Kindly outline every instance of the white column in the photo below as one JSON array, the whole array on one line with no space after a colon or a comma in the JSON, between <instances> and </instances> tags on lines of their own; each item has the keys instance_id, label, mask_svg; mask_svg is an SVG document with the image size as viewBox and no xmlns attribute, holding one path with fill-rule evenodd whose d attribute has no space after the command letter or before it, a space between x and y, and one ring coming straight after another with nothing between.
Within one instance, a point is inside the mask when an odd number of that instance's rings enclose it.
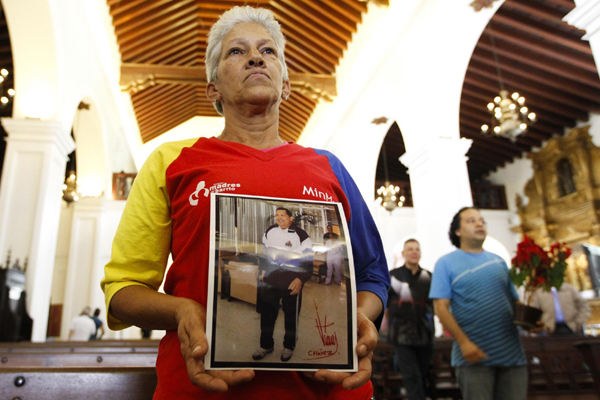
<instances>
[{"instance_id":1,"label":"white column","mask_svg":"<svg viewBox=\"0 0 600 400\"><path fill-rule=\"evenodd\" d=\"M101 249L103 226L103 216L106 200L102 198L85 198L72 205L74 209L71 230L71 237L69 249L69 258L66 277L65 292L61 325L61 339L67 339L71 320L80 313L85 306L89 306L93 309L97 307L104 309L104 296L100 287L100 281L103 275L103 263L101 259Z\"/></svg>"},{"instance_id":2,"label":"white column","mask_svg":"<svg viewBox=\"0 0 600 400\"><path fill-rule=\"evenodd\" d=\"M472 143L471 139L433 138L424 146L416 150L407 151L399 160L408 168L409 174L418 235L421 240L422 256L421 264L431 269L439 257L447 253L453 249L448 237L448 232L452 216L462 207L472 205L471 191L465 156Z\"/></svg>"},{"instance_id":3,"label":"white column","mask_svg":"<svg viewBox=\"0 0 600 400\"><path fill-rule=\"evenodd\" d=\"M0 254L5 255L10 248L13 258L29 259L26 275L27 309L33 321L32 341L44 341L46 337L48 315L60 212L60 206L67 156L75 146L67 128L57 121L30 120L3 118L2 124L8 134L6 151L0 189Z\"/></svg>"},{"instance_id":4,"label":"white column","mask_svg":"<svg viewBox=\"0 0 600 400\"><path fill-rule=\"evenodd\" d=\"M569 24L578 28L586 31L586 35L582 36L582 40L588 40L599 72L600 74L600 0L575 0L576 7L562 19Z\"/></svg>"}]
</instances>

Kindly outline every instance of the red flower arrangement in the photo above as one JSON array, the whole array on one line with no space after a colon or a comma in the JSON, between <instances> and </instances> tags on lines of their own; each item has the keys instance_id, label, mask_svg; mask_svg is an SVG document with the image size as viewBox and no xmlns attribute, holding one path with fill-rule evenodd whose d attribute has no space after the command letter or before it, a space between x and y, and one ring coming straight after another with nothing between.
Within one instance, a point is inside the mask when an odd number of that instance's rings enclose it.
<instances>
[{"instance_id":1,"label":"red flower arrangement","mask_svg":"<svg viewBox=\"0 0 600 400\"><path fill-rule=\"evenodd\" d=\"M512 259L512 268L510 271L510 277L513 283L518 287L523 286L525 289L525 303L529 305L533 293L539 288L546 291L550 291L552 287L559 289L563 283L567 266L566 260L571 254L570 248L566 247L564 243L556 243L552 245L548 251L545 250L534 242L531 238L524 236L523 241L518 244L517 252L516 256Z\"/></svg>"}]
</instances>

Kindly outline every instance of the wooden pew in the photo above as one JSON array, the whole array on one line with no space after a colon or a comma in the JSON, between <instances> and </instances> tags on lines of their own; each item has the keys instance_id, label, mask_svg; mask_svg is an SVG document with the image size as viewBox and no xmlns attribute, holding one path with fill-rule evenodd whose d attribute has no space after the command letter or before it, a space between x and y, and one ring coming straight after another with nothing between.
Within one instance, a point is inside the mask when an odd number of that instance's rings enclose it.
<instances>
[{"instance_id":1,"label":"wooden pew","mask_svg":"<svg viewBox=\"0 0 600 400\"><path fill-rule=\"evenodd\" d=\"M523 337L522 340L528 362L528 400L600 400L600 381L595 388L594 375L600 375L600 340L587 340L582 342L583 337ZM456 380L454 369L451 365L451 352L453 339L448 338L436 338L430 375L430 386L433 399L446 399L461 400L462 396ZM385 382L383 369L390 368L392 352L382 350L386 347L378 343L378 350L374 356L373 383L376 390L376 400L378 391L386 398L384 388ZM396 372L387 372L388 376L393 376L401 382L401 378ZM575 347L576 342L582 353ZM383 360L387 353L388 360ZM588 362L583 362L585 356Z\"/></svg>"},{"instance_id":2,"label":"wooden pew","mask_svg":"<svg viewBox=\"0 0 600 400\"><path fill-rule=\"evenodd\" d=\"M0 369L0 399L18 399L55 400L74 399L97 400L115 399L126 400L151 400L157 383L155 368L151 367L145 368L52 368L6 368Z\"/></svg>"},{"instance_id":3,"label":"wooden pew","mask_svg":"<svg viewBox=\"0 0 600 400\"><path fill-rule=\"evenodd\" d=\"M159 341L139 340L137 341L105 341L32 343L28 342L10 343L0 343L0 399L37 399L41 400L76 399L92 400L99 399L151 400L157 383L155 367Z\"/></svg>"},{"instance_id":4,"label":"wooden pew","mask_svg":"<svg viewBox=\"0 0 600 400\"><path fill-rule=\"evenodd\" d=\"M128 367L155 367L158 348L158 341L118 342L91 341L89 342L63 342L41 343L4 343L0 345L0 369L6 368L29 367L92 367L97 368Z\"/></svg>"}]
</instances>

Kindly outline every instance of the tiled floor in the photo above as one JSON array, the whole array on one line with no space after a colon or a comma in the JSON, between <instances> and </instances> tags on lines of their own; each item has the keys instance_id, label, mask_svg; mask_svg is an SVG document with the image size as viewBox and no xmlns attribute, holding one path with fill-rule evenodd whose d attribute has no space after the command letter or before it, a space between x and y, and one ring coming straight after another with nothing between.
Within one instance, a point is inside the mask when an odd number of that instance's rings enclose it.
<instances>
[{"instance_id":1,"label":"tiled floor","mask_svg":"<svg viewBox=\"0 0 600 400\"><path fill-rule=\"evenodd\" d=\"M347 302L346 285L323 285L309 280L303 288L303 303L301 309L297 344L290 363L325 364L346 364L348 355ZM260 328L260 314L256 312L255 305L237 300L229 301L218 298L217 303L218 320L215 337L215 361L253 362L252 353L259 346ZM280 309L276 323L274 336L275 350L259 362L280 363L280 356L283 349L284 323L284 312ZM320 321L323 337L318 327Z\"/></svg>"}]
</instances>

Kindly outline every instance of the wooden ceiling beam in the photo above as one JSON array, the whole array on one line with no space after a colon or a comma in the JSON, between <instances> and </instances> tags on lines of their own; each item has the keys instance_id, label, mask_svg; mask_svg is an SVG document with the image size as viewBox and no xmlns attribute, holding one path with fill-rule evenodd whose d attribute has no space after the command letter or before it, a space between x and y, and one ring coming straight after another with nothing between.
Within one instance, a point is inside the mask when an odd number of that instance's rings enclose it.
<instances>
[{"instance_id":1,"label":"wooden ceiling beam","mask_svg":"<svg viewBox=\"0 0 600 400\"><path fill-rule=\"evenodd\" d=\"M135 3L135 6L128 10L127 14L119 16L112 14L112 22L113 26L123 25L131 22L139 18L143 18L149 14L160 12L160 8L168 6L173 1L167 0L157 0L150 2L147 1L143 2L131 2L125 6Z\"/></svg>"},{"instance_id":2,"label":"wooden ceiling beam","mask_svg":"<svg viewBox=\"0 0 600 400\"><path fill-rule=\"evenodd\" d=\"M342 15L343 15L349 20L356 24L362 23L362 13L352 9L346 5L345 5L337 0L322 0L324 4L335 10Z\"/></svg>"},{"instance_id":3,"label":"wooden ceiling beam","mask_svg":"<svg viewBox=\"0 0 600 400\"><path fill-rule=\"evenodd\" d=\"M600 88L600 81L598 75L550 57L539 55L533 58L530 52L525 51L516 46L505 43L501 45L497 42L494 48L496 53L512 60L518 61L528 66L545 71L549 73L563 77L593 87ZM493 50L491 45L486 41L480 40L476 48L482 48L490 52Z\"/></svg>"},{"instance_id":4,"label":"wooden ceiling beam","mask_svg":"<svg viewBox=\"0 0 600 400\"><path fill-rule=\"evenodd\" d=\"M195 116L196 104L194 103L180 101L167 109L165 109L151 121L140 123L140 130L149 132L152 131L163 131L160 133L163 133L170 128L165 129L165 127L171 127L173 126L171 121L177 119L183 115L187 115L188 119Z\"/></svg>"},{"instance_id":5,"label":"wooden ceiling beam","mask_svg":"<svg viewBox=\"0 0 600 400\"><path fill-rule=\"evenodd\" d=\"M200 59L199 61L199 57L202 57L203 52L199 50L199 46L197 45L186 47L184 51L173 53L172 55L161 60L160 63L165 65L182 66L198 66L204 63ZM186 64L183 62L191 60L190 64Z\"/></svg>"},{"instance_id":6,"label":"wooden ceiling beam","mask_svg":"<svg viewBox=\"0 0 600 400\"><path fill-rule=\"evenodd\" d=\"M325 31L342 39L346 42L350 42L352 39L351 33L330 19L325 15L319 15L318 13L309 11L306 6L299 4L297 0L279 0L280 4L283 4L288 7L288 10L298 13L320 27ZM310 7L314 6L312 3Z\"/></svg>"},{"instance_id":7,"label":"wooden ceiling beam","mask_svg":"<svg viewBox=\"0 0 600 400\"><path fill-rule=\"evenodd\" d=\"M125 24L121 24L115 25L113 21L115 28L115 33L117 37L128 36L140 37L145 30L161 25L163 26L168 23L175 21L181 17L197 11L197 4L195 0L182 0L174 3L171 1L169 6L147 14L145 18L140 18Z\"/></svg>"},{"instance_id":8,"label":"wooden ceiling beam","mask_svg":"<svg viewBox=\"0 0 600 400\"><path fill-rule=\"evenodd\" d=\"M509 62L499 59L498 63L502 72L502 77L508 72L530 81L539 83L545 86L554 88L586 99L595 102L600 101L600 90L596 90L586 85L575 82L571 79L567 79L555 75L551 75L546 72L538 70L533 70L526 67L528 66L518 62ZM489 67L496 68L496 64L492 53L480 49L475 51L472 55L471 62L474 60Z\"/></svg>"},{"instance_id":9,"label":"wooden ceiling beam","mask_svg":"<svg viewBox=\"0 0 600 400\"><path fill-rule=\"evenodd\" d=\"M336 65L343 56L343 50L339 47L323 45L324 44L305 30L297 30L296 27L287 25L282 25L282 31L286 37L287 41L293 40L306 48L309 48L317 54L326 54L331 59L337 59Z\"/></svg>"},{"instance_id":10,"label":"wooden ceiling beam","mask_svg":"<svg viewBox=\"0 0 600 400\"><path fill-rule=\"evenodd\" d=\"M366 13L368 9L367 5L365 0L358 0L360 1L352 0L333 0L336 1L340 1L345 4L362 13Z\"/></svg>"},{"instance_id":11,"label":"wooden ceiling beam","mask_svg":"<svg viewBox=\"0 0 600 400\"><path fill-rule=\"evenodd\" d=\"M327 66L327 71L335 70L335 66L339 64L339 58L326 52L322 51L322 47L318 45L309 45L308 47L302 42L298 41L294 38L288 38L286 45L286 55L293 51L303 55L306 57L319 64Z\"/></svg>"},{"instance_id":12,"label":"wooden ceiling beam","mask_svg":"<svg viewBox=\"0 0 600 400\"><path fill-rule=\"evenodd\" d=\"M182 34L191 29L196 29L199 38L202 38L198 23L198 19L194 14L190 13L188 16L183 17L163 28L153 29L146 34L138 38L134 41L127 42L120 45L120 51L122 55L125 54L131 57L136 55L140 48L147 48L148 45L151 45L162 39L166 36L171 37L175 34ZM206 36L209 30L205 30Z\"/></svg>"},{"instance_id":13,"label":"wooden ceiling beam","mask_svg":"<svg viewBox=\"0 0 600 400\"><path fill-rule=\"evenodd\" d=\"M489 25L486 31L497 39L503 40L518 46L526 50L547 56L578 67L597 74L596 66L592 57L574 57L566 51L554 45L546 43L542 44L536 41L528 41L516 32L511 31L497 26L491 27ZM535 57L535 54L531 54L530 57Z\"/></svg>"},{"instance_id":14,"label":"wooden ceiling beam","mask_svg":"<svg viewBox=\"0 0 600 400\"><path fill-rule=\"evenodd\" d=\"M290 110L308 120L312 114L310 110L305 107L301 107L301 105L296 102L292 94L288 99L286 103L290 109Z\"/></svg>"},{"instance_id":15,"label":"wooden ceiling beam","mask_svg":"<svg viewBox=\"0 0 600 400\"><path fill-rule=\"evenodd\" d=\"M141 128L146 128L151 125L158 124L164 119L170 117L174 110L178 110L184 108L188 108L188 104L195 103L197 97L194 91L189 89L179 91L177 96L170 101L165 101L159 106L157 106L153 113L148 114L143 118L138 118L138 122Z\"/></svg>"},{"instance_id":16,"label":"wooden ceiling beam","mask_svg":"<svg viewBox=\"0 0 600 400\"><path fill-rule=\"evenodd\" d=\"M188 37L193 41L198 39L197 25L192 23L188 23L177 29L164 31L157 37L151 40L137 40L135 47L129 46L128 50L121 48L122 60L134 60L137 56L141 59L149 56L158 51L164 51L164 46L169 44L173 41L184 37Z\"/></svg>"},{"instance_id":17,"label":"wooden ceiling beam","mask_svg":"<svg viewBox=\"0 0 600 400\"><path fill-rule=\"evenodd\" d=\"M541 38L551 43L556 43L581 53L592 56L593 54L589 45L589 44L580 40L573 40L565 37L565 36L548 31L534 25L529 21L525 22L519 17L515 15L504 15L502 8L494 15L493 20L494 24L499 23L513 28L523 33Z\"/></svg>"},{"instance_id":18,"label":"wooden ceiling beam","mask_svg":"<svg viewBox=\"0 0 600 400\"><path fill-rule=\"evenodd\" d=\"M109 13L113 18L138 6L144 3L147 3L147 0L133 0L128 3L122 1L111 4L111 1L109 0L108 4L110 8Z\"/></svg>"},{"instance_id":19,"label":"wooden ceiling beam","mask_svg":"<svg viewBox=\"0 0 600 400\"><path fill-rule=\"evenodd\" d=\"M335 64L329 64L325 62L325 60L321 59L317 56L313 55L310 51L304 49L289 40L285 47L292 50L285 55L288 56L292 51L297 54L301 56L302 60L307 64L309 64L312 70L320 74L327 74L328 71L335 70Z\"/></svg>"},{"instance_id":20,"label":"wooden ceiling beam","mask_svg":"<svg viewBox=\"0 0 600 400\"><path fill-rule=\"evenodd\" d=\"M337 36L328 34L312 24L308 23L293 12L292 12L277 1L272 1L270 4L273 8L277 20L288 25L295 27L300 30L306 30L335 46L343 50L347 50L347 42Z\"/></svg>"},{"instance_id":21,"label":"wooden ceiling beam","mask_svg":"<svg viewBox=\"0 0 600 400\"><path fill-rule=\"evenodd\" d=\"M170 92L163 97L155 100L150 106L140 110L138 107L134 107L135 113L139 121L146 121L160 113L161 110L170 108L172 105L180 102L183 97L188 100L192 100L198 97L195 92L190 90L190 88L184 88L187 90L180 90L183 88L179 88L179 90Z\"/></svg>"},{"instance_id":22,"label":"wooden ceiling beam","mask_svg":"<svg viewBox=\"0 0 600 400\"><path fill-rule=\"evenodd\" d=\"M517 11L530 15L539 19L547 21L557 25L564 29L580 35L579 37L583 36L586 32L573 26L562 20L565 15L563 12L555 9L550 10L547 8L540 7L540 4L532 5L530 0L526 2L518 1L505 1L501 7L503 11L507 10L512 12Z\"/></svg>"},{"instance_id":23,"label":"wooden ceiling beam","mask_svg":"<svg viewBox=\"0 0 600 400\"><path fill-rule=\"evenodd\" d=\"M159 37L162 33L166 31L174 24L181 19L187 19L192 18L192 20L198 20L194 8L191 7L182 11L160 20L153 24L147 25L131 33L127 33L117 37L117 44L122 45L126 45L130 43L134 46L140 38L145 38L146 36ZM198 29L198 37L200 38L208 36L208 29L200 27Z\"/></svg>"},{"instance_id":24,"label":"wooden ceiling beam","mask_svg":"<svg viewBox=\"0 0 600 400\"><path fill-rule=\"evenodd\" d=\"M196 115L192 113L187 114L182 114L175 116L167 122L169 123L158 128L153 129L146 132L146 134L142 134L142 141L145 143L157 137L171 129L175 128L177 126L187 121Z\"/></svg>"},{"instance_id":25,"label":"wooden ceiling beam","mask_svg":"<svg viewBox=\"0 0 600 400\"><path fill-rule=\"evenodd\" d=\"M476 160L477 164L485 166L489 168L496 168L505 164L507 160L490 157L490 154L483 154L476 152L470 151L465 155L471 160Z\"/></svg>"},{"instance_id":26,"label":"wooden ceiling beam","mask_svg":"<svg viewBox=\"0 0 600 400\"><path fill-rule=\"evenodd\" d=\"M197 34L194 30L184 35L178 37L170 42L164 43L148 49L144 54L139 56L134 59L131 59L123 57L123 61L130 62L152 64L162 64L161 59L162 60L171 55L179 52L190 47L195 48L195 39L197 39Z\"/></svg>"},{"instance_id":27,"label":"wooden ceiling beam","mask_svg":"<svg viewBox=\"0 0 600 400\"><path fill-rule=\"evenodd\" d=\"M165 99L169 99L177 97L182 87L177 85L157 85L156 87L161 89L151 93L146 94L143 96L139 96L139 99L133 99L133 103L135 110L136 114L139 113L153 112L155 108L157 103L159 103Z\"/></svg>"},{"instance_id":28,"label":"wooden ceiling beam","mask_svg":"<svg viewBox=\"0 0 600 400\"><path fill-rule=\"evenodd\" d=\"M347 19L343 14L339 14L335 8L329 7L329 5L322 2L317 2L313 0L300 0L306 7L310 7L311 9L317 11L314 13L308 12L314 15L322 15L329 19L341 28L353 33L357 33L357 28L356 23L351 20ZM293 3L299 0L282 0L288 4Z\"/></svg>"},{"instance_id":29,"label":"wooden ceiling beam","mask_svg":"<svg viewBox=\"0 0 600 400\"><path fill-rule=\"evenodd\" d=\"M568 12L569 11L573 10L575 7L575 5L572 0L544 0L542 1L546 4L551 4L555 6L563 9Z\"/></svg>"}]
</instances>

